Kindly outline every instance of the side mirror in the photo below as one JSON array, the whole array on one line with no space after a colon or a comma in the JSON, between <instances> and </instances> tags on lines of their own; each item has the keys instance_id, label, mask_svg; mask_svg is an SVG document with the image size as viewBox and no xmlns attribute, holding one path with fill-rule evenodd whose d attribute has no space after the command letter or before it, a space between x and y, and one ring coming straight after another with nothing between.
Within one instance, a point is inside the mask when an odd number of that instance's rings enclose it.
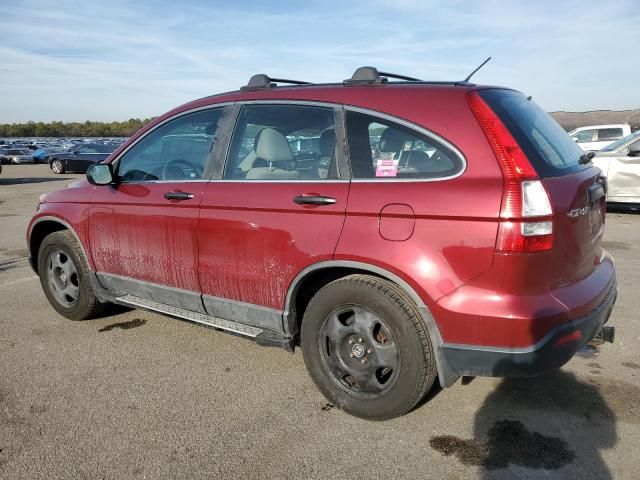
<instances>
[{"instance_id":1,"label":"side mirror","mask_svg":"<svg viewBox=\"0 0 640 480\"><path fill-rule=\"evenodd\" d=\"M94 164L89 166L86 173L87 178L90 184L95 185L108 185L114 183L114 179L112 165L108 163L100 164Z\"/></svg>"}]
</instances>

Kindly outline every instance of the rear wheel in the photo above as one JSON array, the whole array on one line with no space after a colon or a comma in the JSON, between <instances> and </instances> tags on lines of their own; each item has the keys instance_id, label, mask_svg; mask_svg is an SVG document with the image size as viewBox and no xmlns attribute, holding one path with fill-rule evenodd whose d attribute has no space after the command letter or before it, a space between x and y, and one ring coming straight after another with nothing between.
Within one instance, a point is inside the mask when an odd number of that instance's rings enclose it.
<instances>
[{"instance_id":1,"label":"rear wheel","mask_svg":"<svg viewBox=\"0 0 640 480\"><path fill-rule=\"evenodd\" d=\"M38 270L42 287L49 301L55 310L63 316L72 320L82 320L96 316L104 311L106 305L98 301L93 283L90 277L91 273L83 253L73 235L67 231L58 231L49 235L43 240L38 253Z\"/></svg>"},{"instance_id":2,"label":"rear wheel","mask_svg":"<svg viewBox=\"0 0 640 480\"><path fill-rule=\"evenodd\" d=\"M65 170L63 165L61 161L57 159L54 159L51 163L50 167L53 172L57 174L63 174Z\"/></svg>"},{"instance_id":3,"label":"rear wheel","mask_svg":"<svg viewBox=\"0 0 640 480\"><path fill-rule=\"evenodd\" d=\"M414 304L398 286L386 280L366 275L353 275L335 281L322 288L312 299L305 312L301 332L301 344L307 369L317 386L330 401L350 414L367 419L382 420L400 416L410 411L432 386L436 373L433 351L427 331Z\"/></svg>"}]
</instances>

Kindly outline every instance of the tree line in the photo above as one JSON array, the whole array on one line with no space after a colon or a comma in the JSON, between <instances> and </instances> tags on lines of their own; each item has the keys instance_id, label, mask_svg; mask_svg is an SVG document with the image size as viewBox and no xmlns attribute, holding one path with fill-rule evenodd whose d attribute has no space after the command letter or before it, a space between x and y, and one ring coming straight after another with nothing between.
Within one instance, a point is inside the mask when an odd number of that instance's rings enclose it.
<instances>
[{"instance_id":1,"label":"tree line","mask_svg":"<svg viewBox=\"0 0 640 480\"><path fill-rule=\"evenodd\" d=\"M126 121L118 122L96 122L92 121L80 122L63 122L59 121L49 122L35 122L31 121L24 123L0 124L0 137L118 137L129 137L152 119L148 118L141 119L133 118Z\"/></svg>"}]
</instances>

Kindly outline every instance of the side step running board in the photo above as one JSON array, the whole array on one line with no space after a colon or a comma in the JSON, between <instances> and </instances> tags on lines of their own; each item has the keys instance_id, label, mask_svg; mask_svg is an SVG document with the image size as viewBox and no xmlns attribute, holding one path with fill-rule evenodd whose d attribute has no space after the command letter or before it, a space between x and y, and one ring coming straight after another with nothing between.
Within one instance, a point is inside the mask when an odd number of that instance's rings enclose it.
<instances>
[{"instance_id":1,"label":"side step running board","mask_svg":"<svg viewBox=\"0 0 640 480\"><path fill-rule=\"evenodd\" d=\"M254 338L264 331L262 329L215 317L172 306L130 295L126 295L115 298L119 303L144 308L187 320L236 333L242 335Z\"/></svg>"},{"instance_id":2,"label":"side step running board","mask_svg":"<svg viewBox=\"0 0 640 480\"><path fill-rule=\"evenodd\" d=\"M121 304L158 312L171 316L180 318L255 339L258 344L264 346L276 346L284 349L290 352L294 352L294 339L274 332L228 320L164 304L132 295L125 295L114 298L116 301Z\"/></svg>"}]
</instances>

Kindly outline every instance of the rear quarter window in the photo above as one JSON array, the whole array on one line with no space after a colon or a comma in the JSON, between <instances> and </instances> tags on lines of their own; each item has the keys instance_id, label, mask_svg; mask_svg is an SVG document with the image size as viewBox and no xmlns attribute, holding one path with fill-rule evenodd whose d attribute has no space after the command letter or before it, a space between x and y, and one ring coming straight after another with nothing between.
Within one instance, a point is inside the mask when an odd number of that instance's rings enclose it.
<instances>
[{"instance_id":1,"label":"rear quarter window","mask_svg":"<svg viewBox=\"0 0 640 480\"><path fill-rule=\"evenodd\" d=\"M460 155L442 141L402 124L376 115L347 110L346 115L347 138L353 179L397 180L420 179L443 179L452 177L460 173L465 167Z\"/></svg>"},{"instance_id":2,"label":"rear quarter window","mask_svg":"<svg viewBox=\"0 0 640 480\"><path fill-rule=\"evenodd\" d=\"M585 153L569 136L556 121L551 118L546 112L522 93L510 90L496 89L479 90L480 95L496 114L514 137L541 178L566 175L589 167L578 163L581 156Z\"/></svg>"}]
</instances>

